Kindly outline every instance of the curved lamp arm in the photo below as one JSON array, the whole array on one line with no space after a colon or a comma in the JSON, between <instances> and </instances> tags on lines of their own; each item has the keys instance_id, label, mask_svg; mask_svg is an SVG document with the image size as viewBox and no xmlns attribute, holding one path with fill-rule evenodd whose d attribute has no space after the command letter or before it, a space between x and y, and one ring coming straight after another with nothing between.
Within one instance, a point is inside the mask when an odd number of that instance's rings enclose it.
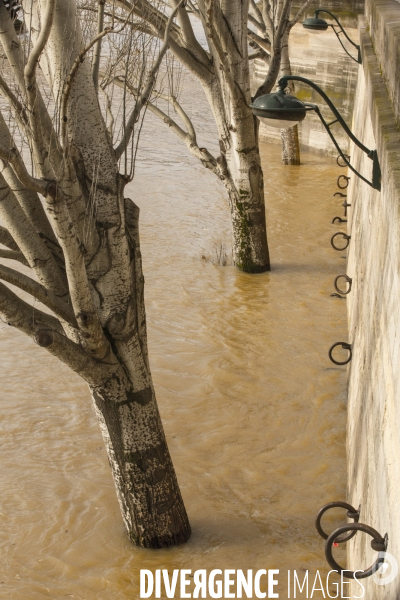
<instances>
[{"instance_id":1,"label":"curved lamp arm","mask_svg":"<svg viewBox=\"0 0 400 600\"><path fill-rule=\"evenodd\" d=\"M291 80L303 82L316 90L325 101L336 118L333 122L327 123L321 113L317 105L306 103L306 107L315 110L340 155L346 164L356 175L375 189L381 191L381 174L380 167L376 150L370 150L359 141L354 135L332 102L319 86L310 80L299 76L284 76L279 80L278 84L282 92L287 86L287 82ZM351 165L349 160L339 146L329 127L338 121L346 133L350 138L373 162L372 182L367 179L363 176Z\"/></svg>"},{"instance_id":2,"label":"curved lamp arm","mask_svg":"<svg viewBox=\"0 0 400 600\"><path fill-rule=\"evenodd\" d=\"M340 29L339 33L336 31L334 25L327 23L333 30L335 34L347 55L359 64L362 64L362 60L360 46L351 40L345 31L337 18L334 14L327 10L323 8L317 9L315 13L315 17L318 18L319 13L322 12L330 15L336 22ZM357 59L350 54L347 50L343 44L339 34L342 31L346 38L358 51L358 55Z\"/></svg>"}]
</instances>

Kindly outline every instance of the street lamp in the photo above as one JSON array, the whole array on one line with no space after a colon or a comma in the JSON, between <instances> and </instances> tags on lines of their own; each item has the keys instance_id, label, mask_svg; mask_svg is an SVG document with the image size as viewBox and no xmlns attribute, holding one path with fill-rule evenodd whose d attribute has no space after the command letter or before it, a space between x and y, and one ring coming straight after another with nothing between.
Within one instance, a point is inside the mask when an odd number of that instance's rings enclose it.
<instances>
[{"instance_id":1,"label":"street lamp","mask_svg":"<svg viewBox=\"0 0 400 600\"><path fill-rule=\"evenodd\" d=\"M381 174L377 151L368 149L355 137L334 105L322 89L313 82L300 76L284 76L278 82L279 88L278 92L260 96L254 100L250 106L253 112L261 121L267 125L280 128L287 128L292 127L304 119L308 110L312 110L316 112L328 134L346 165L361 179L379 192L381 188ZM330 128L336 121L340 124L352 141L373 161L372 176L372 181L368 180L351 165L349 159L339 146ZM326 122L317 105L309 103L304 103L294 96L284 94L289 81L300 81L315 89L325 101L336 118L329 123Z\"/></svg>"},{"instance_id":2,"label":"street lamp","mask_svg":"<svg viewBox=\"0 0 400 600\"><path fill-rule=\"evenodd\" d=\"M331 26L335 34L343 48L350 58L352 58L356 63L362 64L362 60L361 55L360 46L354 43L349 37L346 33L336 16L328 10L323 8L315 10L315 16L307 18L302 24L304 28L314 31L316 33L320 33L327 30ZM358 57L356 58L349 53L345 47L340 37L341 32L346 38L356 49L358 53ZM340 29L339 31L336 30L334 25L326 22L324 19L319 18L319 13L322 12L328 14L335 20L337 24Z\"/></svg>"}]
</instances>

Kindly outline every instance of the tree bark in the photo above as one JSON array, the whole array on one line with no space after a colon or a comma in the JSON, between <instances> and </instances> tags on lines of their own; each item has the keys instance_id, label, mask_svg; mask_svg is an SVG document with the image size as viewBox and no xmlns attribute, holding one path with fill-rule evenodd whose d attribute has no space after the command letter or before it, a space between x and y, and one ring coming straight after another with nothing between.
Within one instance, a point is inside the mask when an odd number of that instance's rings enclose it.
<instances>
[{"instance_id":1,"label":"tree bark","mask_svg":"<svg viewBox=\"0 0 400 600\"><path fill-rule=\"evenodd\" d=\"M300 165L300 150L298 129L298 125L293 126L295 127L281 130L282 150L282 164L289 165ZM292 74L289 53L289 39L290 29L288 29L283 36L282 45L282 53L280 77ZM291 91L295 90L292 84L291 87L293 88Z\"/></svg>"},{"instance_id":2,"label":"tree bark","mask_svg":"<svg viewBox=\"0 0 400 600\"><path fill-rule=\"evenodd\" d=\"M131 387L123 384L116 373L106 384L98 387L91 386L92 396L106 447L124 523L130 539L135 545L148 548L161 548L185 542L189 539L191 530L168 449L152 386L134 393Z\"/></svg>"},{"instance_id":3,"label":"tree bark","mask_svg":"<svg viewBox=\"0 0 400 600\"><path fill-rule=\"evenodd\" d=\"M17 258L34 270L39 282L10 269L0 267L0 278L26 291L49 307L58 318L42 312L23 301L6 286L0 283L0 313L6 322L18 328L65 363L88 383L106 446L124 522L130 540L140 547L159 548L187 541L191 531L169 452L156 402L148 358L143 276L141 263L138 207L122 194L128 179L118 172L118 162L102 116L88 61L82 58L74 78L68 77L84 45L74 0L53 2L34 0L30 6L35 22L41 17L33 36L33 48L26 63L32 67L23 69L23 52L0 2L1 40L14 62L21 95L31 100L30 110L43 109L43 119L36 119L33 114L26 130L40 179L30 176L21 156L8 150L15 147L5 119L0 121L0 149L11 170L6 179L0 178L0 213L7 226L1 228L2 240L14 249L1 252L5 258ZM59 140L41 96L34 72L41 50L46 51L47 65L45 76L56 100L63 102L66 86L70 86L63 123L66 133ZM19 181L15 195L8 185L14 185L14 177ZM24 87L21 69L32 84ZM37 186L44 199L44 211L37 193ZM37 201L41 210L33 210Z\"/></svg>"},{"instance_id":4,"label":"tree bark","mask_svg":"<svg viewBox=\"0 0 400 600\"><path fill-rule=\"evenodd\" d=\"M263 175L260 163L260 159L257 148L252 157L240 156L241 175L235 179L227 177L225 184L229 194L233 239L233 253L236 268L248 273L259 273L271 270L267 238L264 194Z\"/></svg>"},{"instance_id":5,"label":"tree bark","mask_svg":"<svg viewBox=\"0 0 400 600\"><path fill-rule=\"evenodd\" d=\"M282 150L282 164L289 165L300 165L300 149L299 142L298 125L293 126L295 127L281 130Z\"/></svg>"},{"instance_id":6,"label":"tree bark","mask_svg":"<svg viewBox=\"0 0 400 600\"><path fill-rule=\"evenodd\" d=\"M222 1L223 22L228 31L214 31L213 26L217 30L222 18L216 15L213 25L205 19L203 28L209 33L208 42L215 61L214 72L208 79L202 82L207 98L212 108L219 135L220 156L218 160L220 167L220 175L228 192L230 204L233 239L233 254L236 267L248 273L258 273L271 270L267 238L263 176L259 151L257 122L251 111L250 78L247 42L247 5L236 5L234 11ZM218 40L224 37L226 48L220 48Z\"/></svg>"},{"instance_id":7,"label":"tree bark","mask_svg":"<svg viewBox=\"0 0 400 600\"><path fill-rule=\"evenodd\" d=\"M156 401L148 359L146 321L144 301L144 280L142 271L139 234L139 208L128 198L124 202L125 223L130 256L130 276L132 283L131 298L124 315L118 312L111 315L107 329L112 349L121 367L105 384L90 386L95 407L112 470L122 515L129 538L136 545L149 548L160 548L185 542L189 539L191 530L168 449Z\"/></svg>"}]
</instances>

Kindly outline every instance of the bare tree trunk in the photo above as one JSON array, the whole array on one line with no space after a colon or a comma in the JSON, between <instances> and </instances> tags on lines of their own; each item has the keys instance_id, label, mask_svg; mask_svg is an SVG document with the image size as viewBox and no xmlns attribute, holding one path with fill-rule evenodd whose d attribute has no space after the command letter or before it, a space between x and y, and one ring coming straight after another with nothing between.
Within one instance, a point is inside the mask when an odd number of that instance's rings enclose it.
<instances>
[{"instance_id":1,"label":"bare tree trunk","mask_svg":"<svg viewBox=\"0 0 400 600\"><path fill-rule=\"evenodd\" d=\"M92 396L108 454L122 515L129 538L136 545L148 548L161 548L185 542L189 539L191 531L187 516L166 442L152 386L138 392L133 392L130 386L123 386L117 373L104 386L91 386Z\"/></svg>"},{"instance_id":2,"label":"bare tree trunk","mask_svg":"<svg viewBox=\"0 0 400 600\"><path fill-rule=\"evenodd\" d=\"M220 169L218 173L228 191L230 204L233 239L233 251L235 266L248 273L259 273L271 270L267 238L263 176L259 151L257 122L251 111L249 60L228 60L220 49L214 47L215 36L209 40L216 64L213 76L202 82L207 97L212 108L219 135L220 156L218 160ZM231 34L227 40L233 54L247 57L247 34L246 21L241 12L247 9L239 5L225 15L224 23Z\"/></svg>"},{"instance_id":3,"label":"bare tree trunk","mask_svg":"<svg viewBox=\"0 0 400 600\"><path fill-rule=\"evenodd\" d=\"M270 261L267 240L263 177L263 175L257 149L252 157L241 156L241 177L235 180L228 178L225 182L229 194L233 236L233 252L236 267L248 273L258 273L270 270Z\"/></svg>"},{"instance_id":4,"label":"bare tree trunk","mask_svg":"<svg viewBox=\"0 0 400 600\"><path fill-rule=\"evenodd\" d=\"M299 142L298 125L293 126L295 127L281 130L282 150L282 163L286 165L300 165L300 149ZM289 36L290 30L287 30L283 38L282 45L282 55L280 77L292 74L289 56Z\"/></svg>"},{"instance_id":5,"label":"bare tree trunk","mask_svg":"<svg viewBox=\"0 0 400 600\"><path fill-rule=\"evenodd\" d=\"M122 195L129 178L119 172L118 160L103 119L89 63L84 57L84 45L74 0L32 0L33 45L25 65L25 57L4 4L0 0L1 42L26 105L21 105L0 76L0 84L19 115L29 142L38 178L31 175L16 147L5 119L0 118L0 157L7 165L1 178L0 213L5 225L0 232L9 249L1 252L3 258L13 258L32 268L36 280L0 264L0 279L17 286L45 304L56 316L45 313L25 302L0 281L0 313L7 323L18 328L80 375L89 385L108 454L123 518L130 540L138 546L156 548L184 542L189 538L191 530L168 449L154 393L148 358L144 292L138 225L140 209ZM63 115L59 135L48 112L35 76L36 68L43 51L48 62L44 74L59 106L58 114ZM43 208L39 194L45 199Z\"/></svg>"},{"instance_id":6,"label":"bare tree trunk","mask_svg":"<svg viewBox=\"0 0 400 600\"><path fill-rule=\"evenodd\" d=\"M125 216L131 263L131 278L133 282L132 297L123 321L111 328L114 334L109 336L114 355L118 358L122 368L110 377L106 384L90 385L91 391L113 474L122 516L131 541L141 547L158 548L186 542L190 536L191 530L168 449L155 397L148 360L146 324L144 301L144 280L142 272L138 225L139 219L139 209L132 201L125 199ZM118 312L110 317L121 322L121 316Z\"/></svg>"},{"instance_id":7,"label":"bare tree trunk","mask_svg":"<svg viewBox=\"0 0 400 600\"><path fill-rule=\"evenodd\" d=\"M282 150L282 164L289 165L300 165L300 149L299 142L298 125L293 126L295 127L281 130Z\"/></svg>"}]
</instances>

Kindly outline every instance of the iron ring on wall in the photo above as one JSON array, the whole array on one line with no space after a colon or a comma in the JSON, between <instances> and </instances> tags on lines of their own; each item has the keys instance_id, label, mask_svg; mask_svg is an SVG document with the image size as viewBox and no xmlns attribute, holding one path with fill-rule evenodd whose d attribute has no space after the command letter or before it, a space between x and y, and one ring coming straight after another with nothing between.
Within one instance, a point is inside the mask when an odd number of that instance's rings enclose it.
<instances>
[{"instance_id":1,"label":"iron ring on wall","mask_svg":"<svg viewBox=\"0 0 400 600\"><path fill-rule=\"evenodd\" d=\"M337 232L332 236L330 241L333 248L338 251L342 251L346 249L349 245L349 244L351 237L352 236L348 236L346 233L342 232ZM340 248L336 246L335 247L334 241L335 237L340 236L341 236L347 241L345 246Z\"/></svg>"},{"instance_id":2,"label":"iron ring on wall","mask_svg":"<svg viewBox=\"0 0 400 600\"><path fill-rule=\"evenodd\" d=\"M352 345L344 342L338 342L331 346L329 350L329 357L332 362L337 365L345 365L351 361L352 357ZM337 346L341 346L344 350L345 349L349 351L349 356L346 360L341 362L334 359L332 353L333 349Z\"/></svg>"},{"instance_id":3,"label":"iron ring on wall","mask_svg":"<svg viewBox=\"0 0 400 600\"><path fill-rule=\"evenodd\" d=\"M351 579L363 579L369 577L378 570L380 566L384 561L384 555L381 555L387 550L387 533L384 538L376 531L376 530L369 526L361 523L350 523L340 527L331 534L326 541L325 552L326 558L328 563L332 569L342 574L342 576ZM333 557L332 551L332 547L337 538L348 531L361 531L366 533L372 537L371 546L372 549L379 552L377 560L366 570L362 570L352 571L344 569L337 563Z\"/></svg>"},{"instance_id":4,"label":"iron ring on wall","mask_svg":"<svg viewBox=\"0 0 400 600\"><path fill-rule=\"evenodd\" d=\"M337 179L337 185L339 188L340 189L345 189L348 187L350 178L344 175L340 175ZM340 185L340 181L343 179L344 181L344 185Z\"/></svg>"},{"instance_id":5,"label":"iron ring on wall","mask_svg":"<svg viewBox=\"0 0 400 600\"><path fill-rule=\"evenodd\" d=\"M342 164L340 161L341 158L343 161L343 158L340 154L336 159L336 161L339 167L347 167L348 165L348 164L344 162ZM344 157L349 161L350 160L350 156L345 154L344 153Z\"/></svg>"},{"instance_id":6,"label":"iron ring on wall","mask_svg":"<svg viewBox=\"0 0 400 600\"><path fill-rule=\"evenodd\" d=\"M351 505L345 502L339 501L331 502L322 507L319 511L316 517L315 524L317 530L319 534L323 539L327 540L329 536L322 528L321 523L321 519L324 513L332 508L343 508L347 510L346 516L352 519L358 524L360 514L359 510L357 510ZM344 536L340 537L335 540L338 543L342 543L346 542L356 535L356 530Z\"/></svg>"},{"instance_id":7,"label":"iron ring on wall","mask_svg":"<svg viewBox=\"0 0 400 600\"><path fill-rule=\"evenodd\" d=\"M346 295L351 292L352 284L352 278L351 278L346 274L340 274L335 278L334 283L335 290L340 294ZM346 282L347 282L349 287L346 291L344 291L339 288L337 283L340 278L345 278Z\"/></svg>"}]
</instances>

